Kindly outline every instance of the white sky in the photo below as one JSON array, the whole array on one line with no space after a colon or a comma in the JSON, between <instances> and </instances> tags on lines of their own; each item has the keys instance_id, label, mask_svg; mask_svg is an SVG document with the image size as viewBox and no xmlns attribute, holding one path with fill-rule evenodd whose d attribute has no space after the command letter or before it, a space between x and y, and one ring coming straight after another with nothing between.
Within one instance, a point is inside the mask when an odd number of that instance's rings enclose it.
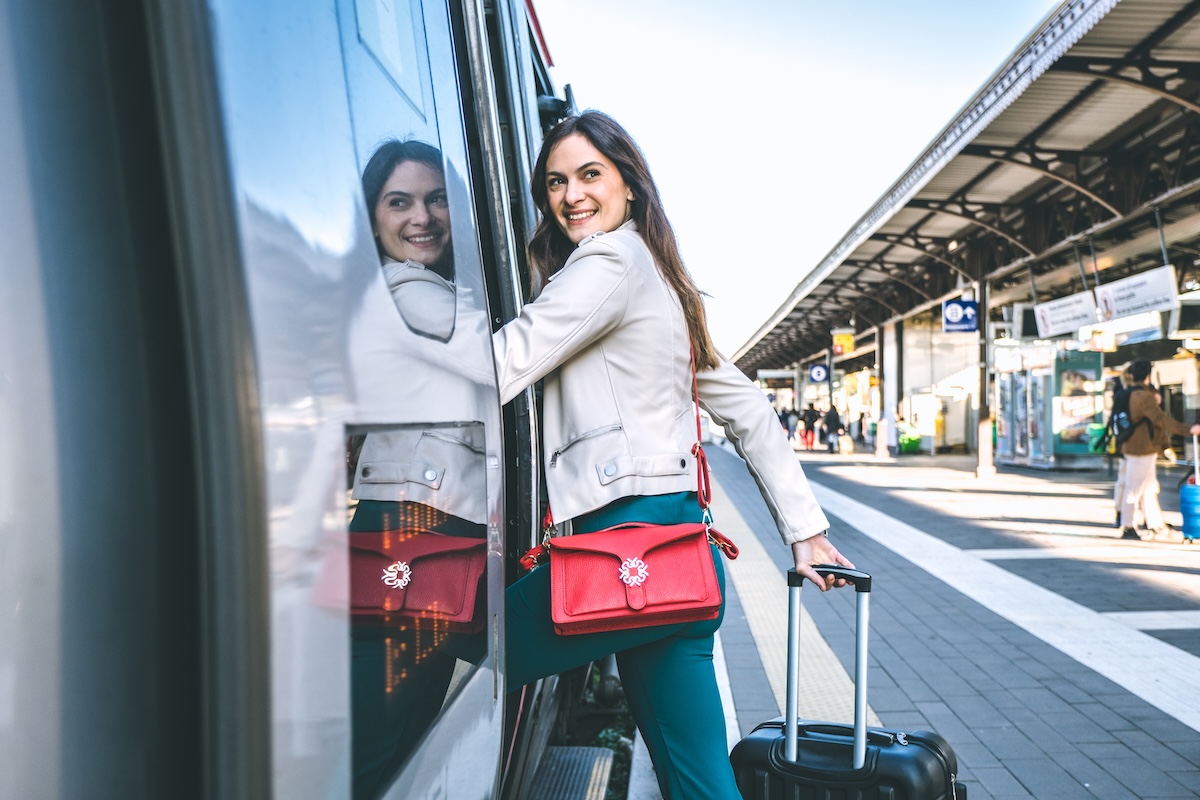
<instances>
[{"instance_id":1,"label":"white sky","mask_svg":"<svg viewBox=\"0 0 1200 800\"><path fill-rule=\"evenodd\" d=\"M682 246L685 262L708 299L710 326L719 349L731 356L777 309L804 275L814 268L1059 2L1055 0L860 0L854 3L811 0L604 0L533 0L552 57L555 85L571 84L579 107L605 110L629 130L645 152Z\"/></svg>"}]
</instances>

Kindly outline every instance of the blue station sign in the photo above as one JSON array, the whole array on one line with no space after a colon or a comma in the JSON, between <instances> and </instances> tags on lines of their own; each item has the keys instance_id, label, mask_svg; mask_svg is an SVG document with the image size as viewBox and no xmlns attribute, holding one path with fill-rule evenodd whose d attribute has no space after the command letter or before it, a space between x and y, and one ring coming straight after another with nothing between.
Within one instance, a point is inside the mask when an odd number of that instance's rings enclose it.
<instances>
[{"instance_id":1,"label":"blue station sign","mask_svg":"<svg viewBox=\"0 0 1200 800\"><path fill-rule=\"evenodd\" d=\"M978 317L977 302L972 300L948 300L943 302L942 313L942 324L943 332L978 332Z\"/></svg>"}]
</instances>

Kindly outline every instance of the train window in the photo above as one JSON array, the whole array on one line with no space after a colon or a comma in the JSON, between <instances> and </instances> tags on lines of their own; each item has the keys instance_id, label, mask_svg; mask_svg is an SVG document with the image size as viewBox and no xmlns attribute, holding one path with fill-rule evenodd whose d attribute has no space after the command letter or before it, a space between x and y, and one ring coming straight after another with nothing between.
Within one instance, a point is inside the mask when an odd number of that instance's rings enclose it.
<instances>
[{"instance_id":1,"label":"train window","mask_svg":"<svg viewBox=\"0 0 1200 800\"><path fill-rule=\"evenodd\" d=\"M269 505L270 653L273 788L278 797L486 797L497 783L503 739L503 685L496 666L503 637L502 437L481 248L450 9L444 0L318 0L257 4L213 2L214 41L245 268L259 395L251 400L262 410L266 490Z\"/></svg>"},{"instance_id":2,"label":"train window","mask_svg":"<svg viewBox=\"0 0 1200 800\"><path fill-rule=\"evenodd\" d=\"M395 84L397 89L419 114L426 114L422 94L422 83L428 84L427 62L419 20L413 17L420 14L420 6L405 0L361 0L355 4L357 27L360 39Z\"/></svg>"},{"instance_id":3,"label":"train window","mask_svg":"<svg viewBox=\"0 0 1200 800\"><path fill-rule=\"evenodd\" d=\"M357 422L347 429L348 586L350 639L351 745L354 796L374 797L393 785L411 791L420 777L448 767L453 748L438 742L438 731L485 730L500 723L498 683L493 668L501 618L503 571L499 546L488 549L489 520L499 520L499 416L478 230L468 174L466 138L447 9L435 0L339 0L342 47L364 208L375 250L370 279L350 329L350 363ZM494 727L485 747L458 751L453 767L486 782L495 772L500 736Z\"/></svg>"}]
</instances>

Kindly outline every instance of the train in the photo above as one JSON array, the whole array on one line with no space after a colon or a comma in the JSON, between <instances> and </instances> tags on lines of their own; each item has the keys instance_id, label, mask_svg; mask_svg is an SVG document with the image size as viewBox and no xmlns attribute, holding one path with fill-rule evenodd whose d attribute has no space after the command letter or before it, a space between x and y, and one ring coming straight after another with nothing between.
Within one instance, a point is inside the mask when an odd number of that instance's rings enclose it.
<instances>
[{"instance_id":1,"label":"train","mask_svg":"<svg viewBox=\"0 0 1200 800\"><path fill-rule=\"evenodd\" d=\"M507 685L504 672L504 589L518 576L517 557L542 538L537 403L533 390L502 407L496 388L489 333L517 314L531 287L523 247L537 220L529 193L530 169L546 129L575 110L568 86L557 91L534 7L520 0L46 0L0 3L0 242L0 798L522 798L580 702L587 668L522 688ZM352 537L370 508L401 516L379 530L426 530L454 521L475 565L467 608L456 617L410 598L384 616L355 617ZM374 205L367 197L368 165L388 147L416 147L428 155L421 192L388 183ZM383 218L415 207L428 218L415 234L384 228ZM419 562L396 560L389 581L418 587ZM441 271L388 250L389 242L451 263ZM366 724L359 718L384 706L390 716ZM404 742L387 739L398 718Z\"/></svg>"}]
</instances>

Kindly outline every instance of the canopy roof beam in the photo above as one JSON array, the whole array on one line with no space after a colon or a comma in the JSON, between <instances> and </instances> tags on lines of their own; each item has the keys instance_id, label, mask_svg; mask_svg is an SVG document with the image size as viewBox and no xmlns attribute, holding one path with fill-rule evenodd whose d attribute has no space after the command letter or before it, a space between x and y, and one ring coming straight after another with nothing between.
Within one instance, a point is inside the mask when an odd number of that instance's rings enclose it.
<instances>
[{"instance_id":1,"label":"canopy roof beam","mask_svg":"<svg viewBox=\"0 0 1200 800\"><path fill-rule=\"evenodd\" d=\"M926 210L963 219L988 231L1008 241L1029 255L1036 255L1035 251L1018 239L1015 233L1002 227L1001 206L990 206L980 203L971 203L960 201L942 201L913 198L906 203L907 208ZM980 215L990 213L998 219L995 224L984 221Z\"/></svg>"},{"instance_id":2,"label":"canopy roof beam","mask_svg":"<svg viewBox=\"0 0 1200 800\"><path fill-rule=\"evenodd\" d=\"M1115 217L1122 217L1121 212L1112 204L1076 181L1052 169L1054 163L1078 163L1071 158L1080 154L1023 147L1008 148L973 144L964 147L962 153L966 155L990 159L1032 170L1066 186L1083 196L1087 197L1108 211Z\"/></svg>"},{"instance_id":3,"label":"canopy roof beam","mask_svg":"<svg viewBox=\"0 0 1200 800\"><path fill-rule=\"evenodd\" d=\"M933 299L933 295L909 281L903 275L902 270L911 266L907 264L873 261L847 259L843 264L865 270L869 270L884 275L891 281L904 286L915 293L921 296L923 300L929 301Z\"/></svg>"},{"instance_id":4,"label":"canopy roof beam","mask_svg":"<svg viewBox=\"0 0 1200 800\"><path fill-rule=\"evenodd\" d=\"M912 233L906 234L897 234L878 233L871 235L870 240L885 242L894 246L902 246L919 252L940 264L945 266L972 281L976 278L961 264L930 250L929 247L939 247L948 253L952 251L952 246L957 247L957 242L953 239L924 236Z\"/></svg>"}]
</instances>

